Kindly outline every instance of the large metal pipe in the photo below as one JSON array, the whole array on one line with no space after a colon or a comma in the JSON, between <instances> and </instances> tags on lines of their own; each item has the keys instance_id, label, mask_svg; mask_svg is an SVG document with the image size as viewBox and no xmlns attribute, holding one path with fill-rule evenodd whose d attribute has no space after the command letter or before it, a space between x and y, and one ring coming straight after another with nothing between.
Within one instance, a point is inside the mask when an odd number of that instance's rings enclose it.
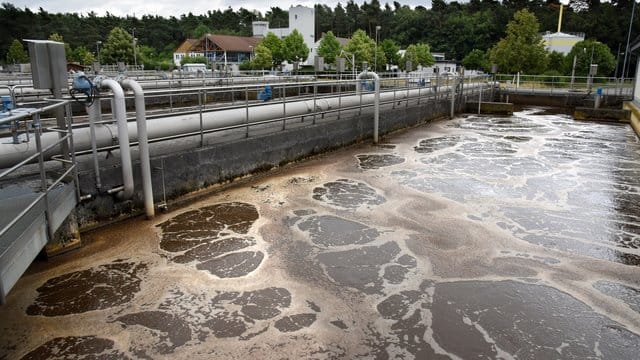
<instances>
[{"instance_id":1,"label":"large metal pipe","mask_svg":"<svg viewBox=\"0 0 640 360\"><path fill-rule=\"evenodd\" d=\"M132 79L125 79L121 81L123 88L131 89L134 92L137 130L142 178L143 195L146 215L148 219L154 218L154 210L150 160L146 119L146 115L144 93L142 88L139 83Z\"/></svg>"},{"instance_id":2,"label":"large metal pipe","mask_svg":"<svg viewBox=\"0 0 640 360\"><path fill-rule=\"evenodd\" d=\"M124 92L121 86L114 80L108 79L100 80L100 87L107 88L111 90L113 94L114 106L113 113L117 128L117 137L119 145L123 182L123 190L117 193L118 198L122 200L126 200L132 197L134 190L134 186L132 166L130 147L129 143L130 131L126 117L126 108ZM99 141L96 132L96 143L100 142Z\"/></svg>"},{"instance_id":3,"label":"large metal pipe","mask_svg":"<svg viewBox=\"0 0 640 360\"><path fill-rule=\"evenodd\" d=\"M374 72L369 72L366 70L358 75L358 80L369 79L373 78L375 86L374 91L374 120L373 135L373 139L374 145L378 143L379 116L380 90L380 80L378 75ZM361 91L360 86L360 82L358 81L357 90ZM418 97L420 94L420 88L418 91Z\"/></svg>"},{"instance_id":4,"label":"large metal pipe","mask_svg":"<svg viewBox=\"0 0 640 360\"><path fill-rule=\"evenodd\" d=\"M94 169L96 181L96 188L99 189L102 187L101 180L97 150L95 129L96 123L101 121L102 116L101 114L100 99L95 99L91 105L87 106L87 111L89 119L90 129L90 137L92 154L93 154Z\"/></svg>"},{"instance_id":5,"label":"large metal pipe","mask_svg":"<svg viewBox=\"0 0 640 360\"><path fill-rule=\"evenodd\" d=\"M211 130L235 126L250 125L257 122L282 118L284 109L281 103L272 103L252 107L221 110L203 113L202 124L202 130ZM286 116L303 116L316 111L325 111L342 108L352 108L375 103L375 94L362 94L358 95L328 97L316 102L309 100L288 102L286 106ZM172 116L148 120L147 129L149 139L163 138L182 134L199 132L201 122L199 114L189 114ZM35 152L35 146L32 138L31 141L18 144L0 144L0 168L5 168L17 163ZM98 147L104 147L113 145L113 133L124 134L126 130L118 131L123 122L118 122L119 126L109 125L100 125L95 127L96 142ZM394 91L380 92L379 102L385 102L400 101L408 97L425 96L435 92L430 88L420 90ZM91 148L89 128L74 129L74 143L76 151L83 151ZM126 151L128 156L129 148L129 140L134 141L138 138L136 124L128 123L128 129L129 139L119 136L121 148L121 152L124 152L122 145L126 141ZM57 133L46 133L41 136L43 148L57 140ZM123 161L123 166L131 166L131 157L122 155ZM443 92L450 91L451 86L443 86L438 91ZM122 106L120 117L124 118L124 106ZM50 158L55 152L45 154ZM477 83L472 87L479 87ZM124 98L120 101L124 104Z\"/></svg>"}]
</instances>

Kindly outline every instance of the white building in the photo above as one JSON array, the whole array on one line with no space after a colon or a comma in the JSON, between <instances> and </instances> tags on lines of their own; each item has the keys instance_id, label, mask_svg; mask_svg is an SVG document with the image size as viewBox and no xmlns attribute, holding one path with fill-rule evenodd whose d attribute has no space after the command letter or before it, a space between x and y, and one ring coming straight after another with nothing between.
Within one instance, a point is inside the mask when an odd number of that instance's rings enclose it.
<instances>
[{"instance_id":1,"label":"white building","mask_svg":"<svg viewBox=\"0 0 640 360\"><path fill-rule=\"evenodd\" d=\"M306 63L308 65L313 65L315 57L320 55L317 54L317 50L320 45L323 37L324 39L324 34L323 34L321 39L320 39L314 43L310 49L309 56ZM340 44L343 48L347 45L349 39L345 38L337 37L336 38ZM325 63L325 68L329 65Z\"/></svg>"},{"instance_id":2,"label":"white building","mask_svg":"<svg viewBox=\"0 0 640 360\"><path fill-rule=\"evenodd\" d=\"M567 55L571 50L576 43L583 41L585 37L584 33L569 34L569 33L558 32L552 33L548 32L542 36L544 45L546 50L550 52L554 51Z\"/></svg>"},{"instance_id":3,"label":"white building","mask_svg":"<svg viewBox=\"0 0 640 360\"><path fill-rule=\"evenodd\" d=\"M305 43L310 50L310 54L305 64L313 64L314 59L311 54L314 50L315 38L315 10L316 9L299 5L290 7L288 12L289 16L289 27L285 28L269 28L269 23L265 21L256 21L252 22L253 37L265 37L270 31L281 38L283 38L288 35L295 29L302 35Z\"/></svg>"}]
</instances>

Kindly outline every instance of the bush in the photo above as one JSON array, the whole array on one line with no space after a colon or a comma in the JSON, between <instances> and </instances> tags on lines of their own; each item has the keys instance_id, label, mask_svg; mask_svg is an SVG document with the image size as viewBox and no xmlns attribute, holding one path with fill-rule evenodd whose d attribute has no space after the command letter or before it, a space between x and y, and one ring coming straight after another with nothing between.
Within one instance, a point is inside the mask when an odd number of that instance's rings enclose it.
<instances>
[{"instance_id":1,"label":"bush","mask_svg":"<svg viewBox=\"0 0 640 360\"><path fill-rule=\"evenodd\" d=\"M252 65L250 61L248 60L243 60L239 65L239 70L242 71L248 71L252 70Z\"/></svg>"},{"instance_id":2,"label":"bush","mask_svg":"<svg viewBox=\"0 0 640 360\"><path fill-rule=\"evenodd\" d=\"M542 74L543 76L542 81L550 85L555 84L566 83L567 79L563 74L556 70L547 70Z\"/></svg>"}]
</instances>

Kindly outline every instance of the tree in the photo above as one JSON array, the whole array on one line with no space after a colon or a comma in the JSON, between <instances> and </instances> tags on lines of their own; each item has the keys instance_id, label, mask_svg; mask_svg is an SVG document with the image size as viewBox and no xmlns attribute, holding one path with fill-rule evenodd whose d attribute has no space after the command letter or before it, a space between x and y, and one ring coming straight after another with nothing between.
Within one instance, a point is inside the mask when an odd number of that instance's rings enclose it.
<instances>
[{"instance_id":1,"label":"tree","mask_svg":"<svg viewBox=\"0 0 640 360\"><path fill-rule=\"evenodd\" d=\"M303 36L295 28L292 32L283 39L283 51L284 57L288 62L292 63L296 61L305 61L309 54L309 50L306 44L305 44Z\"/></svg>"},{"instance_id":2,"label":"tree","mask_svg":"<svg viewBox=\"0 0 640 360\"><path fill-rule=\"evenodd\" d=\"M579 76L587 76L589 71L590 64L598 64L598 76L608 76L615 70L616 60L609 47L602 43L594 40L585 40L576 43L565 59L566 68L571 71L574 56L576 59L576 67L575 74Z\"/></svg>"},{"instance_id":3,"label":"tree","mask_svg":"<svg viewBox=\"0 0 640 360\"><path fill-rule=\"evenodd\" d=\"M252 61L252 68L261 70L266 69L270 69L272 65L273 61L271 52L266 46L260 43L255 46L255 55Z\"/></svg>"},{"instance_id":4,"label":"tree","mask_svg":"<svg viewBox=\"0 0 640 360\"><path fill-rule=\"evenodd\" d=\"M204 36L212 32L210 28L201 22L193 31L192 33L192 37L196 39L199 39Z\"/></svg>"},{"instance_id":5,"label":"tree","mask_svg":"<svg viewBox=\"0 0 640 360\"><path fill-rule=\"evenodd\" d=\"M546 52L539 31L539 24L535 15L529 12L526 8L515 13L512 21L507 24L507 32L506 37L502 38L490 51L490 60L498 65L502 72L509 73L521 72L531 74L537 74L541 73L546 69L547 59Z\"/></svg>"},{"instance_id":6,"label":"tree","mask_svg":"<svg viewBox=\"0 0 640 360\"><path fill-rule=\"evenodd\" d=\"M356 58L354 59L356 68L364 62L373 63L374 58L375 42L370 38L366 34L363 30L359 29L360 30L355 31L351 38L345 47L345 51L352 55Z\"/></svg>"},{"instance_id":7,"label":"tree","mask_svg":"<svg viewBox=\"0 0 640 360\"><path fill-rule=\"evenodd\" d=\"M77 46L73 52L68 57L73 61L77 62L81 64L88 65L93 63L95 59L93 54L84 46Z\"/></svg>"},{"instance_id":8,"label":"tree","mask_svg":"<svg viewBox=\"0 0 640 360\"><path fill-rule=\"evenodd\" d=\"M487 70L489 67L489 65L486 54L483 50L475 49L470 52L470 53L466 55L462 61L462 65L467 69L474 70Z\"/></svg>"},{"instance_id":9,"label":"tree","mask_svg":"<svg viewBox=\"0 0 640 360\"><path fill-rule=\"evenodd\" d=\"M335 59L340 55L341 49L341 44L330 30L322 37L319 46L317 50L318 55L324 57L325 64L335 64Z\"/></svg>"},{"instance_id":10,"label":"tree","mask_svg":"<svg viewBox=\"0 0 640 360\"><path fill-rule=\"evenodd\" d=\"M566 58L561 52L554 51L548 54L548 69L557 71L560 75L569 75L571 69L567 67Z\"/></svg>"},{"instance_id":11,"label":"tree","mask_svg":"<svg viewBox=\"0 0 640 360\"><path fill-rule=\"evenodd\" d=\"M113 64L118 62L133 63L134 59L133 39L131 35L123 29L119 27L115 27L109 33L101 51L101 61L108 64Z\"/></svg>"},{"instance_id":12,"label":"tree","mask_svg":"<svg viewBox=\"0 0 640 360\"><path fill-rule=\"evenodd\" d=\"M285 59L283 51L283 43L281 39L272 32L270 32L258 43L263 45L270 50L272 58L272 62L274 67L279 67Z\"/></svg>"},{"instance_id":13,"label":"tree","mask_svg":"<svg viewBox=\"0 0 640 360\"><path fill-rule=\"evenodd\" d=\"M399 65L401 61L401 57L399 54L400 47L394 40L390 39L384 39L379 45L379 47L385 55L386 61L389 64L395 65Z\"/></svg>"},{"instance_id":14,"label":"tree","mask_svg":"<svg viewBox=\"0 0 640 360\"><path fill-rule=\"evenodd\" d=\"M65 56L67 60L78 61L73 58L73 53L71 47L68 43L64 41L63 37L59 34L57 33L53 33L49 35L48 40L53 41L59 42L64 44Z\"/></svg>"},{"instance_id":15,"label":"tree","mask_svg":"<svg viewBox=\"0 0 640 360\"><path fill-rule=\"evenodd\" d=\"M435 60L431 54L429 45L420 43L413 45L409 45L406 50L404 55L404 59L403 64L411 60L413 67L417 67L419 65L426 67L435 64Z\"/></svg>"},{"instance_id":16,"label":"tree","mask_svg":"<svg viewBox=\"0 0 640 360\"><path fill-rule=\"evenodd\" d=\"M18 39L14 39L9 48L7 54L7 63L14 64L25 63L29 61L29 57L23 47L22 43Z\"/></svg>"}]
</instances>

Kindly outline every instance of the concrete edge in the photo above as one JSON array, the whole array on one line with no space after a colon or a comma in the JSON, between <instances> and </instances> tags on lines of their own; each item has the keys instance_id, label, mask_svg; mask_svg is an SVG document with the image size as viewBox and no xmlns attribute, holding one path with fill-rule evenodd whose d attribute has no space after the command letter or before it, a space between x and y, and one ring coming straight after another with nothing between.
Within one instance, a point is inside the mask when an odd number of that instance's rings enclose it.
<instances>
[{"instance_id":1,"label":"concrete edge","mask_svg":"<svg viewBox=\"0 0 640 360\"><path fill-rule=\"evenodd\" d=\"M640 108L638 108L632 101L628 101L623 103L623 108L630 111L630 123L636 134L640 139Z\"/></svg>"}]
</instances>

